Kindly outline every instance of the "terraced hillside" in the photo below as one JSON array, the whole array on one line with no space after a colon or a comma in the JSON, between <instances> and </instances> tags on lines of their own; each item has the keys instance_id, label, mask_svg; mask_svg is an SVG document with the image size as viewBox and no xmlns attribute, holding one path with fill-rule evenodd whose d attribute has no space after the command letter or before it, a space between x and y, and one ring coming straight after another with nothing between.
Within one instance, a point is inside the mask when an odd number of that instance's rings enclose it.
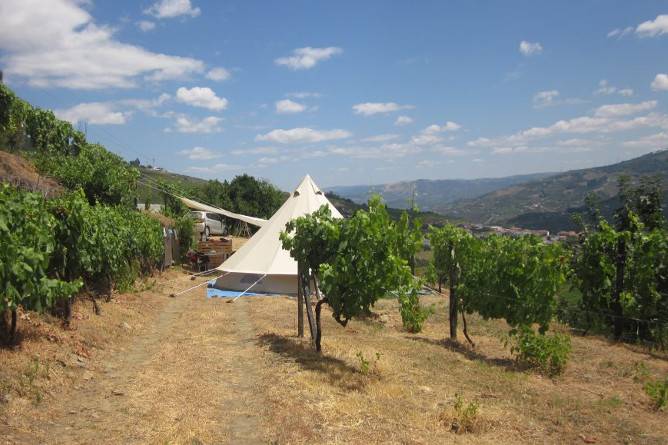
<instances>
[{"instance_id":1,"label":"terraced hillside","mask_svg":"<svg viewBox=\"0 0 668 445\"><path fill-rule=\"evenodd\" d=\"M583 210L585 197L592 192L598 196L604 216L610 216L617 205L617 180L622 175L628 175L635 182L642 176L659 176L662 180L664 191L668 191L668 150L662 150L626 161L607 166L570 171L541 179L500 189L476 198L454 202L441 209L444 214L468 221L487 224L516 225L522 227L540 229L562 230L574 228L571 218L572 214Z\"/></svg>"}]
</instances>

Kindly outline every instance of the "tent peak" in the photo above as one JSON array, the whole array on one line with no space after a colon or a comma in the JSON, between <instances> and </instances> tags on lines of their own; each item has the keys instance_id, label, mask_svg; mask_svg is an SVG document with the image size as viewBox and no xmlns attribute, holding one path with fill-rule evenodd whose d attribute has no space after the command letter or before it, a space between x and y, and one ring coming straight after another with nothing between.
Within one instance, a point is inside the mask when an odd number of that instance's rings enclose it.
<instances>
[{"instance_id":1,"label":"tent peak","mask_svg":"<svg viewBox=\"0 0 668 445\"><path fill-rule=\"evenodd\" d=\"M298 196L304 193L311 192L317 195L323 195L323 193L315 183L309 174L307 174L293 192L293 196Z\"/></svg>"}]
</instances>

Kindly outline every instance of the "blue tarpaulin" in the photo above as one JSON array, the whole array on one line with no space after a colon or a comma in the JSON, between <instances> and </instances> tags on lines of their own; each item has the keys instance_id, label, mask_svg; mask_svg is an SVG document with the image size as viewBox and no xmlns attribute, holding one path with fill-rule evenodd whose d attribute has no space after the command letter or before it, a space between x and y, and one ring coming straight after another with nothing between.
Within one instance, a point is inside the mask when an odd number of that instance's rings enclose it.
<instances>
[{"instance_id":1,"label":"blue tarpaulin","mask_svg":"<svg viewBox=\"0 0 668 445\"><path fill-rule=\"evenodd\" d=\"M261 293L245 292L233 290L227 290L219 289L214 287L216 280L208 281L207 288L207 298L236 298L242 295L243 297L250 296L278 296L281 294Z\"/></svg>"},{"instance_id":2,"label":"blue tarpaulin","mask_svg":"<svg viewBox=\"0 0 668 445\"><path fill-rule=\"evenodd\" d=\"M242 294L242 291L224 290L209 287L207 290L207 298L235 298ZM243 296L257 296L261 294L251 293L253 292L248 292L243 294Z\"/></svg>"}]
</instances>

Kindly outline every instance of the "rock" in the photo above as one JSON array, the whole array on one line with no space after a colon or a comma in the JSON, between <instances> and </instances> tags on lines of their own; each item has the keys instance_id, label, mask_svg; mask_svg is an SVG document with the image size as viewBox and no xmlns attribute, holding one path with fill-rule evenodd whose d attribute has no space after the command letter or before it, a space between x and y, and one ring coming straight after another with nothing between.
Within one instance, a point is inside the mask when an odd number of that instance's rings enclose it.
<instances>
[{"instance_id":1,"label":"rock","mask_svg":"<svg viewBox=\"0 0 668 445\"><path fill-rule=\"evenodd\" d=\"M381 314L379 317L379 321L382 323L386 324L390 322L390 319L389 315L385 314Z\"/></svg>"},{"instance_id":2,"label":"rock","mask_svg":"<svg viewBox=\"0 0 668 445\"><path fill-rule=\"evenodd\" d=\"M130 325L127 322L123 321L120 326L124 329L129 331L130 330L132 329Z\"/></svg>"},{"instance_id":3,"label":"rock","mask_svg":"<svg viewBox=\"0 0 668 445\"><path fill-rule=\"evenodd\" d=\"M71 357L71 361L73 365L83 368L85 368L87 364L87 359L77 354L72 354Z\"/></svg>"},{"instance_id":4,"label":"rock","mask_svg":"<svg viewBox=\"0 0 668 445\"><path fill-rule=\"evenodd\" d=\"M112 391L112 394L117 396L121 396L124 395L124 392L120 390L115 389L115 390Z\"/></svg>"},{"instance_id":5,"label":"rock","mask_svg":"<svg viewBox=\"0 0 668 445\"><path fill-rule=\"evenodd\" d=\"M430 387L426 386L419 386L418 389L423 392L428 393L432 391L432 389Z\"/></svg>"},{"instance_id":6,"label":"rock","mask_svg":"<svg viewBox=\"0 0 668 445\"><path fill-rule=\"evenodd\" d=\"M590 444L598 443L597 442L597 438L595 437L590 437L586 436L583 434L579 434L580 439L585 443Z\"/></svg>"},{"instance_id":7,"label":"rock","mask_svg":"<svg viewBox=\"0 0 668 445\"><path fill-rule=\"evenodd\" d=\"M82 379L87 381L92 379L93 378L93 374L91 371L87 370L83 372Z\"/></svg>"}]
</instances>

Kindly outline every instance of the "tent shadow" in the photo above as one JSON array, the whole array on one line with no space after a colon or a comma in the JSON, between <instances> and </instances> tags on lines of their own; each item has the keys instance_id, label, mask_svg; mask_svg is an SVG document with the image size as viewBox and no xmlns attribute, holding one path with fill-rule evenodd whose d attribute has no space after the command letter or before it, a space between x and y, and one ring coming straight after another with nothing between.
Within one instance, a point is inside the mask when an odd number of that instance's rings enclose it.
<instances>
[{"instance_id":1,"label":"tent shadow","mask_svg":"<svg viewBox=\"0 0 668 445\"><path fill-rule=\"evenodd\" d=\"M356 368L350 365L343 360L322 354L318 354L309 343L303 342L296 339L272 333L266 333L258 336L258 345L265 346L271 351L298 364L302 370L313 371L320 373L325 376L330 384L335 385L347 390L362 390L366 385L368 378L360 373Z\"/></svg>"},{"instance_id":2,"label":"tent shadow","mask_svg":"<svg viewBox=\"0 0 668 445\"><path fill-rule=\"evenodd\" d=\"M432 345L443 347L453 352L459 353L468 359L474 361L479 361L489 365L505 369L507 371L521 371L516 362L509 358L488 357L485 355L465 345L447 338L445 339L439 340L418 336L407 336L405 337L414 341L418 341Z\"/></svg>"}]
</instances>

